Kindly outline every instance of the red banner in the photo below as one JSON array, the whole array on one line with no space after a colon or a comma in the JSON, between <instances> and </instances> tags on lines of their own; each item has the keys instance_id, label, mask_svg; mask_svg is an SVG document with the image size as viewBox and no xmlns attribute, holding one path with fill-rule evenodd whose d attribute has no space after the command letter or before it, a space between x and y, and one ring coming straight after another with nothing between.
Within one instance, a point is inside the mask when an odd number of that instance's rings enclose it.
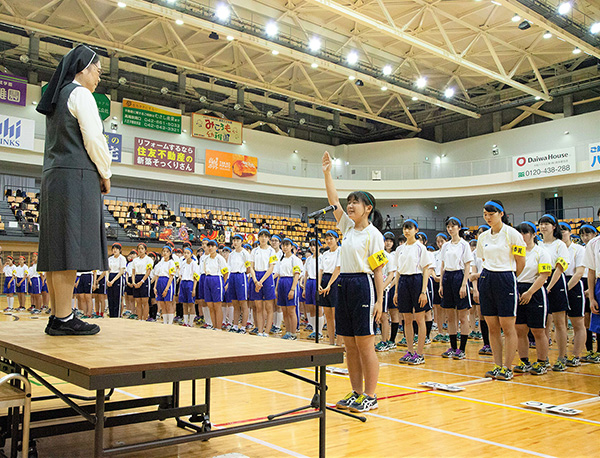
<instances>
[{"instance_id":1,"label":"red banner","mask_svg":"<svg viewBox=\"0 0 600 458\"><path fill-rule=\"evenodd\" d=\"M143 166L191 173L195 173L195 147L141 138L136 137L134 145L134 165L138 165Z\"/></svg>"}]
</instances>

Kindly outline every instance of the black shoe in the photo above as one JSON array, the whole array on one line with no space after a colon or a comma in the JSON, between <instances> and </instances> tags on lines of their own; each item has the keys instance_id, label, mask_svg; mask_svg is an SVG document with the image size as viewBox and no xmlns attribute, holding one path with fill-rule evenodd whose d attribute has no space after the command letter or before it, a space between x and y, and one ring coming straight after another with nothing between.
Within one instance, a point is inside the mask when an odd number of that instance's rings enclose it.
<instances>
[{"instance_id":1,"label":"black shoe","mask_svg":"<svg viewBox=\"0 0 600 458\"><path fill-rule=\"evenodd\" d=\"M53 336L74 335L92 335L97 334L100 330L99 326L95 324L91 324L81 320L74 316L66 322L55 318L48 330L48 334Z\"/></svg>"},{"instance_id":2,"label":"black shoe","mask_svg":"<svg viewBox=\"0 0 600 458\"><path fill-rule=\"evenodd\" d=\"M48 334L49 334L49 331L55 319L55 315L50 315L48 321L47 325L45 329L45 333Z\"/></svg>"}]
</instances>

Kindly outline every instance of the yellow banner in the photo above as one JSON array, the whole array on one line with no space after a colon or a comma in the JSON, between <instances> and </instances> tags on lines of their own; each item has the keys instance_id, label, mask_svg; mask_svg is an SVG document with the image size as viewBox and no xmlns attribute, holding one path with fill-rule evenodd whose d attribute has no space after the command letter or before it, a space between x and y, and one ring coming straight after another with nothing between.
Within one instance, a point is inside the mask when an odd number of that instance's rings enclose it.
<instances>
[{"instance_id":1,"label":"yellow banner","mask_svg":"<svg viewBox=\"0 0 600 458\"><path fill-rule=\"evenodd\" d=\"M243 127L242 123L225 119L194 113L192 116L192 135L193 137L233 144L242 144Z\"/></svg>"},{"instance_id":2,"label":"yellow banner","mask_svg":"<svg viewBox=\"0 0 600 458\"><path fill-rule=\"evenodd\" d=\"M181 111L179 110L174 111L173 109L164 108L158 105L149 104L141 102L128 99L123 99L122 103L125 108L137 109L165 115L172 116L181 117Z\"/></svg>"}]
</instances>

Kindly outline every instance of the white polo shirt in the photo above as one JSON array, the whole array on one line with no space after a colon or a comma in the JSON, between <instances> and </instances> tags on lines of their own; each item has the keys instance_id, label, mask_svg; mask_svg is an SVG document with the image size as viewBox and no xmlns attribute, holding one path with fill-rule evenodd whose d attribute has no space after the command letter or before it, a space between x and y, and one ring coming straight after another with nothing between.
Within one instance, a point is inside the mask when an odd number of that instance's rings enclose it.
<instances>
[{"instance_id":1,"label":"white polo shirt","mask_svg":"<svg viewBox=\"0 0 600 458\"><path fill-rule=\"evenodd\" d=\"M126 259L123 255L119 255L116 259L113 255L108 258L109 270L110 273L119 273L119 272L121 268L125 268L127 267L127 263Z\"/></svg>"},{"instance_id":2,"label":"white polo shirt","mask_svg":"<svg viewBox=\"0 0 600 458\"><path fill-rule=\"evenodd\" d=\"M293 277L296 273L301 275L302 271L302 262L297 256L292 254L288 258L284 255L279 262L279 269L281 277Z\"/></svg>"},{"instance_id":3,"label":"white polo shirt","mask_svg":"<svg viewBox=\"0 0 600 458\"><path fill-rule=\"evenodd\" d=\"M185 258L183 258L180 263L179 267L180 279L183 281L194 281L194 273L196 273L198 268L198 263L191 258L189 264Z\"/></svg>"},{"instance_id":4,"label":"white polo shirt","mask_svg":"<svg viewBox=\"0 0 600 458\"><path fill-rule=\"evenodd\" d=\"M161 259L158 264L154 267L154 271L153 273L155 277L168 277L175 274L176 269L175 262L171 259L168 261Z\"/></svg>"},{"instance_id":5,"label":"white polo shirt","mask_svg":"<svg viewBox=\"0 0 600 458\"><path fill-rule=\"evenodd\" d=\"M564 273L568 276L574 276L576 268L583 266L583 261L585 254L585 247L575 243L571 243L567 248L569 253L569 257L568 259L569 265Z\"/></svg>"},{"instance_id":6,"label":"white polo shirt","mask_svg":"<svg viewBox=\"0 0 600 458\"><path fill-rule=\"evenodd\" d=\"M431 252L427 251L426 247L421 242L417 241L412 244L405 243L397 248L395 255L396 271L398 275L411 275L423 273L423 269L433 264L433 256Z\"/></svg>"},{"instance_id":7,"label":"white polo shirt","mask_svg":"<svg viewBox=\"0 0 600 458\"><path fill-rule=\"evenodd\" d=\"M340 266L340 259L341 247L337 247L335 251L328 250L320 256L320 269L325 273L331 274L334 272L335 268Z\"/></svg>"},{"instance_id":8,"label":"white polo shirt","mask_svg":"<svg viewBox=\"0 0 600 458\"><path fill-rule=\"evenodd\" d=\"M482 269L486 269L490 271L501 272L511 271L516 273L516 265L515 256L526 256L526 246L522 236L517 230L503 223L501 230L497 234L492 234L492 230L487 230L479 236L477 246L477 257L482 260Z\"/></svg>"},{"instance_id":9,"label":"white polo shirt","mask_svg":"<svg viewBox=\"0 0 600 458\"><path fill-rule=\"evenodd\" d=\"M561 240L555 239L552 243L547 243L543 242L539 245L548 252L550 256L551 260L551 264L553 269L559 264L563 267L563 271L566 272L569 266L569 251L565 243Z\"/></svg>"},{"instance_id":10,"label":"white polo shirt","mask_svg":"<svg viewBox=\"0 0 600 458\"><path fill-rule=\"evenodd\" d=\"M254 268L255 272L266 272L271 264L275 264L278 260L277 255L272 247L269 246L265 249L263 249L258 246L253 249L251 253L251 260L254 264Z\"/></svg>"},{"instance_id":11,"label":"white polo shirt","mask_svg":"<svg viewBox=\"0 0 600 458\"><path fill-rule=\"evenodd\" d=\"M583 265L587 268L596 271L596 277L600 279L600 235L589 241L586 247L584 256Z\"/></svg>"},{"instance_id":12,"label":"white polo shirt","mask_svg":"<svg viewBox=\"0 0 600 458\"><path fill-rule=\"evenodd\" d=\"M371 224L362 230L356 230L354 222L344 211L337 225L342 234L342 250L340 254L340 273L372 273L373 269L387 262L387 258L384 252L384 239L382 233Z\"/></svg>"},{"instance_id":13,"label":"white polo shirt","mask_svg":"<svg viewBox=\"0 0 600 458\"><path fill-rule=\"evenodd\" d=\"M213 258L209 255L205 258L204 265L204 273L209 276L223 276L229 272L227 262L224 257L218 254Z\"/></svg>"},{"instance_id":14,"label":"white polo shirt","mask_svg":"<svg viewBox=\"0 0 600 458\"><path fill-rule=\"evenodd\" d=\"M445 271L453 271L464 270L466 263L473 262L473 256L469 244L463 239L459 239L458 244L450 241L442 245L440 256L442 262L443 262Z\"/></svg>"},{"instance_id":15,"label":"white polo shirt","mask_svg":"<svg viewBox=\"0 0 600 458\"><path fill-rule=\"evenodd\" d=\"M240 252L232 251L229 255L228 259L228 263L229 269L231 273L246 273L248 268L251 264L251 256L246 250L242 248Z\"/></svg>"},{"instance_id":16,"label":"white polo shirt","mask_svg":"<svg viewBox=\"0 0 600 458\"><path fill-rule=\"evenodd\" d=\"M549 253L544 249L538 245L535 245L533 249L526 251L526 262L523 270L517 279L518 283L534 283L541 273L548 273L552 271L551 259Z\"/></svg>"}]
</instances>

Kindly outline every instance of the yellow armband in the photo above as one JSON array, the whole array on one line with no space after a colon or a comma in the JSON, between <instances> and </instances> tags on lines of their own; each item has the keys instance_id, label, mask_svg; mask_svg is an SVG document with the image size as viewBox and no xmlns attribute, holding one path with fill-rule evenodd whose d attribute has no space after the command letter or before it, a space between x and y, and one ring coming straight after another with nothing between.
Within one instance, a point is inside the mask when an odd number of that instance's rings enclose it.
<instances>
[{"instance_id":1,"label":"yellow armband","mask_svg":"<svg viewBox=\"0 0 600 458\"><path fill-rule=\"evenodd\" d=\"M228 273L229 273L229 269L226 267L225 267L221 269L221 274L224 275Z\"/></svg>"},{"instance_id":2,"label":"yellow armband","mask_svg":"<svg viewBox=\"0 0 600 458\"><path fill-rule=\"evenodd\" d=\"M198 273L194 273L193 276L194 280L197 281L198 281L200 277Z\"/></svg>"},{"instance_id":3,"label":"yellow armband","mask_svg":"<svg viewBox=\"0 0 600 458\"><path fill-rule=\"evenodd\" d=\"M526 256L526 248L527 247L514 245L512 248L512 254L515 256Z\"/></svg>"},{"instance_id":4,"label":"yellow armband","mask_svg":"<svg viewBox=\"0 0 600 458\"><path fill-rule=\"evenodd\" d=\"M245 267L247 268L251 266L251 262L250 261L246 261L245 263Z\"/></svg>"},{"instance_id":5,"label":"yellow armband","mask_svg":"<svg viewBox=\"0 0 600 458\"><path fill-rule=\"evenodd\" d=\"M275 255L274 255L269 258L269 264L276 263L278 261L278 257Z\"/></svg>"},{"instance_id":6,"label":"yellow armband","mask_svg":"<svg viewBox=\"0 0 600 458\"><path fill-rule=\"evenodd\" d=\"M153 268L153 264L152 263L148 263L146 266L146 270L151 270Z\"/></svg>"},{"instance_id":7,"label":"yellow armband","mask_svg":"<svg viewBox=\"0 0 600 458\"><path fill-rule=\"evenodd\" d=\"M538 264L538 273L542 274L543 273L550 273L552 270L552 266L549 264Z\"/></svg>"},{"instance_id":8,"label":"yellow armband","mask_svg":"<svg viewBox=\"0 0 600 458\"><path fill-rule=\"evenodd\" d=\"M26 269L24 272L25 277L26 276L28 275L28 271Z\"/></svg>"},{"instance_id":9,"label":"yellow armband","mask_svg":"<svg viewBox=\"0 0 600 458\"><path fill-rule=\"evenodd\" d=\"M301 267L299 266L294 266L293 268L293 272L294 274L297 273L301 273Z\"/></svg>"},{"instance_id":10,"label":"yellow armband","mask_svg":"<svg viewBox=\"0 0 600 458\"><path fill-rule=\"evenodd\" d=\"M178 267L179 267L179 262L175 262L175 266Z\"/></svg>"},{"instance_id":11,"label":"yellow armband","mask_svg":"<svg viewBox=\"0 0 600 458\"><path fill-rule=\"evenodd\" d=\"M569 265L567 261L563 260L565 259L561 257L557 259L556 264L560 265L563 269L563 271L566 271Z\"/></svg>"},{"instance_id":12,"label":"yellow armband","mask_svg":"<svg viewBox=\"0 0 600 458\"><path fill-rule=\"evenodd\" d=\"M381 250L368 258L369 265L372 270L374 270L378 267L384 265L388 262L387 256L385 255L383 250Z\"/></svg>"},{"instance_id":13,"label":"yellow armband","mask_svg":"<svg viewBox=\"0 0 600 458\"><path fill-rule=\"evenodd\" d=\"M173 267L171 267L168 272L169 272L170 275L174 275L175 271L175 268Z\"/></svg>"}]
</instances>

